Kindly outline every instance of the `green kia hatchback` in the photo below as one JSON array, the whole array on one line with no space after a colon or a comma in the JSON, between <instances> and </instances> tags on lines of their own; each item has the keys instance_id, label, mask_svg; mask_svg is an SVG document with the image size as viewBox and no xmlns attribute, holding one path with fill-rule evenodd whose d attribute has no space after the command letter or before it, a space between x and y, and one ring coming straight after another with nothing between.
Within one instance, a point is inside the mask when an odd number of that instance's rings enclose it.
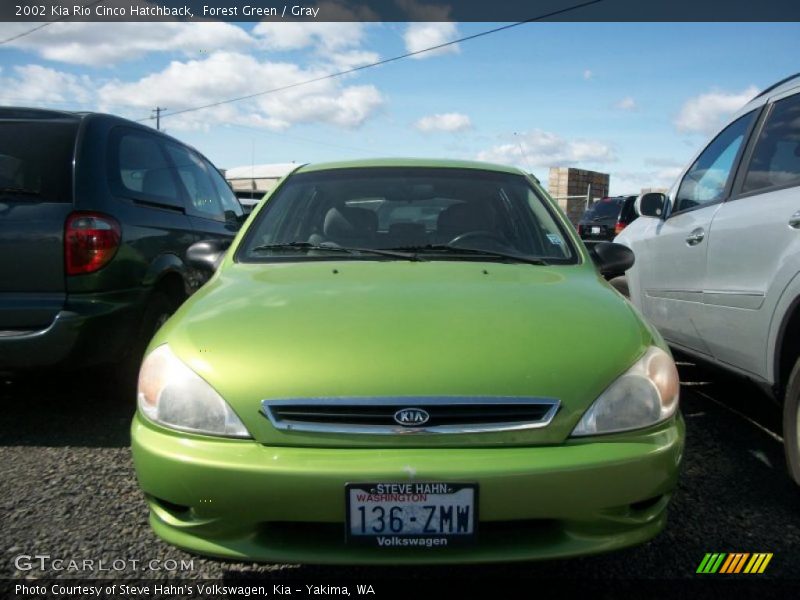
<instances>
[{"instance_id":1,"label":"green kia hatchback","mask_svg":"<svg viewBox=\"0 0 800 600\"><path fill-rule=\"evenodd\" d=\"M252 215L228 249L221 241L194 244L188 260L216 273L155 335L141 367L131 446L138 478L150 508L152 528L165 541L200 554L257 561L321 563L433 563L522 560L573 556L612 550L644 542L664 528L668 503L675 487L684 444L684 425L678 410L679 382L675 364L660 335L603 279L632 266L631 251L604 241L587 249L537 180L518 170L479 162L386 160L303 166L288 175Z\"/></svg>"}]
</instances>

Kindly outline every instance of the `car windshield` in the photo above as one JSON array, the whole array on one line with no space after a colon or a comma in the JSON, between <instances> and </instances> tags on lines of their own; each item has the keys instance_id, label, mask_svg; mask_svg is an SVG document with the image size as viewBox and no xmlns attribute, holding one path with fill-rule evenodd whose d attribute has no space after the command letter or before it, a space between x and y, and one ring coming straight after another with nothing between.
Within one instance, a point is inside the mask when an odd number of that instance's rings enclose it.
<instances>
[{"instance_id":1,"label":"car windshield","mask_svg":"<svg viewBox=\"0 0 800 600\"><path fill-rule=\"evenodd\" d=\"M605 199L597 202L588 208L585 216L589 218L602 218L617 217L620 211L622 205L622 201L617 199Z\"/></svg>"},{"instance_id":2,"label":"car windshield","mask_svg":"<svg viewBox=\"0 0 800 600\"><path fill-rule=\"evenodd\" d=\"M474 169L407 167L321 170L293 175L276 191L248 229L236 258L244 263L296 260L399 260L403 254L379 254L368 250L389 250L411 252L428 260L519 260L531 264L575 262L575 253L568 238L551 209L522 175ZM348 248L351 252L330 252L330 248Z\"/></svg>"}]
</instances>

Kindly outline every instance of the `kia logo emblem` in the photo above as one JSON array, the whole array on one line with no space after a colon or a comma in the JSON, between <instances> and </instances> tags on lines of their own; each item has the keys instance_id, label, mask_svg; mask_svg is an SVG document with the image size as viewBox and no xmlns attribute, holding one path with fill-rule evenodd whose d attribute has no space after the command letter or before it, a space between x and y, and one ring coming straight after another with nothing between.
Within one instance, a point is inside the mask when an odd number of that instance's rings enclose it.
<instances>
[{"instance_id":1,"label":"kia logo emblem","mask_svg":"<svg viewBox=\"0 0 800 600\"><path fill-rule=\"evenodd\" d=\"M423 409L415 408L405 408L399 410L394 413L393 417L396 423L405 426L418 426L423 425L429 421L430 417L429 413Z\"/></svg>"}]
</instances>

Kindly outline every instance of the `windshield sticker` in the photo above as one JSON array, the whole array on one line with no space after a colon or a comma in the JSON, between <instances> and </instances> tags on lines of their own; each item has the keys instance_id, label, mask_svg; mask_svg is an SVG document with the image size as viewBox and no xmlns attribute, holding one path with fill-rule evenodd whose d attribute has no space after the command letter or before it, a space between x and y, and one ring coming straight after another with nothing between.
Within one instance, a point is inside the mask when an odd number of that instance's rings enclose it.
<instances>
[{"instance_id":1,"label":"windshield sticker","mask_svg":"<svg viewBox=\"0 0 800 600\"><path fill-rule=\"evenodd\" d=\"M559 235L552 233L546 233L547 237L551 244L556 245L563 245L563 241L561 237Z\"/></svg>"}]
</instances>

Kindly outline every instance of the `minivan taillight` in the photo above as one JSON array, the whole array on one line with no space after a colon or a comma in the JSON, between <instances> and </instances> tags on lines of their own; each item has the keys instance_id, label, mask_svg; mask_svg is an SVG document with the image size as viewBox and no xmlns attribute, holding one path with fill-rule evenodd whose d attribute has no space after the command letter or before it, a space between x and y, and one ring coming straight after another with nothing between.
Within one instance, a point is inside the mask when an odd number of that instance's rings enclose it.
<instances>
[{"instance_id":1,"label":"minivan taillight","mask_svg":"<svg viewBox=\"0 0 800 600\"><path fill-rule=\"evenodd\" d=\"M626 224L621 222L617 222L615 226L615 235L619 234L625 229L626 225Z\"/></svg>"},{"instance_id":2,"label":"minivan taillight","mask_svg":"<svg viewBox=\"0 0 800 600\"><path fill-rule=\"evenodd\" d=\"M77 275L95 272L106 264L112 259L120 245L121 235L120 227L117 221L106 215L90 212L73 212L67 218L65 227L64 244L66 271L67 275Z\"/></svg>"}]
</instances>

